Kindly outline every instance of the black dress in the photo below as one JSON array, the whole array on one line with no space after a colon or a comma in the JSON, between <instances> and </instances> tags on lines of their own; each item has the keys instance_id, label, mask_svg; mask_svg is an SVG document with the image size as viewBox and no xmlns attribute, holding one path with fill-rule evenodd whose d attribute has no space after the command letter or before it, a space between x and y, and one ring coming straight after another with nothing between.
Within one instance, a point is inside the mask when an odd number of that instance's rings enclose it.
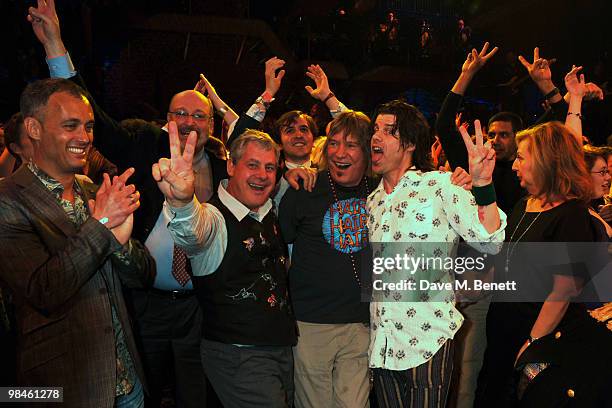
<instances>
[{"instance_id":1,"label":"black dress","mask_svg":"<svg viewBox=\"0 0 612 408\"><path fill-rule=\"evenodd\" d=\"M571 242L595 242L601 235L599 228L594 222L586 206L575 200L568 201L550 210L540 213L525 212L527 199L523 199L516 206L508 222L506 233L506 245L498 256L496 263L496 280L516 279L519 292L510 296L522 296L530 301L521 302L498 295L494 295L487 317L487 348L479 379L475 407L548 406L605 406L602 389L612 376L611 367L612 334L588 315L586 308L582 303L570 303L561 321L550 334L541 338L526 349L516 366L521 367L528 363L549 363L548 367L539 373L530 383L520 401L516 398L520 370L514 370L514 363L519 350L529 336L547 294L551 292L554 275L572 276L579 282L589 281L589 270L583 264L554 259L545 267L526 261L531 246L535 252L540 244L514 245L518 241L522 243ZM556 258L559 253L540 252L540 257Z\"/></svg>"}]
</instances>

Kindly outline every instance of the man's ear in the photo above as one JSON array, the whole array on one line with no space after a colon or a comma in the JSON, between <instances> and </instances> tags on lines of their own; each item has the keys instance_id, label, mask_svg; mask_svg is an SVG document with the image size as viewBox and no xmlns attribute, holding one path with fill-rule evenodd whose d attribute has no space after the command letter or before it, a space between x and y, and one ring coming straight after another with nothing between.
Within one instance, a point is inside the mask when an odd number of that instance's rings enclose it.
<instances>
[{"instance_id":1,"label":"man's ear","mask_svg":"<svg viewBox=\"0 0 612 408\"><path fill-rule=\"evenodd\" d=\"M416 149L416 145L412 143L410 143L405 147L405 151L410 152L414 152Z\"/></svg>"},{"instance_id":2,"label":"man's ear","mask_svg":"<svg viewBox=\"0 0 612 408\"><path fill-rule=\"evenodd\" d=\"M233 162L231 158L226 161L227 165L227 172L229 177L233 177L234 173L234 169L235 167Z\"/></svg>"},{"instance_id":3,"label":"man's ear","mask_svg":"<svg viewBox=\"0 0 612 408\"><path fill-rule=\"evenodd\" d=\"M24 127L27 133L28 137L36 141L40 141L42 136L42 125L39 120L33 117L25 117L24 120Z\"/></svg>"}]
</instances>

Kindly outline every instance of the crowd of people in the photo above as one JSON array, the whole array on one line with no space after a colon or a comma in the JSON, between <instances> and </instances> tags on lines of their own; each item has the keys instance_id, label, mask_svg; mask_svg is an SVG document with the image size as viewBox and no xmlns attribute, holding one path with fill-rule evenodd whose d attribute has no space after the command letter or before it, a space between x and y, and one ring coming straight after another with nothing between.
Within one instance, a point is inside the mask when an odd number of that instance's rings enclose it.
<instances>
[{"instance_id":1,"label":"crowd of people","mask_svg":"<svg viewBox=\"0 0 612 408\"><path fill-rule=\"evenodd\" d=\"M304 74L314 82L305 91L328 109L332 119L319 139L318 124L307 112L288 111L276 121L272 135L260 130L285 74L285 61L273 56L265 64L265 89L244 114L231 110L203 74L193 89L177 92L169 102L166 124L159 125L142 120L116 121L93 99L63 43L54 0L46 0L28 10L33 32L44 48L51 77L28 84L21 95L20 109L4 127L5 147L0 158L0 324L16 338L1 351L13 364L2 377L6 384L27 387L63 386L63 402L70 407L206 407L370 407L610 406L609 381L612 376L612 307L610 291L582 302L583 289L595 278L604 283L612 279L606 267L590 267L570 256L574 243L605 243L612 237L610 193L611 148L586 145L582 130L581 102L586 98L604 99L600 88L586 82L579 66L565 76L565 98L552 81L550 64L535 47L532 61L517 57L550 106L537 125L525 128L519 114L499 111L485 126L476 119L472 136L457 114L464 94L477 73L499 50L488 45L468 51L457 80L443 102L433 130L417 107L398 99L381 104L371 116L345 106L331 88L325 71L318 65L310 65ZM473 257L489 258L480 272L461 276L445 265L411 271L386 264L382 274L373 271L375 260L404 256L455 259L459 242L466 242ZM521 301L508 300L508 293L463 290L454 283L468 280L513 281L520 288L538 287L542 296ZM524 262L523 243L564 243L569 253L545 265ZM212 135L215 112L227 123L229 137L225 143ZM419 279L430 284L419 290L399 289Z\"/></svg>"}]
</instances>

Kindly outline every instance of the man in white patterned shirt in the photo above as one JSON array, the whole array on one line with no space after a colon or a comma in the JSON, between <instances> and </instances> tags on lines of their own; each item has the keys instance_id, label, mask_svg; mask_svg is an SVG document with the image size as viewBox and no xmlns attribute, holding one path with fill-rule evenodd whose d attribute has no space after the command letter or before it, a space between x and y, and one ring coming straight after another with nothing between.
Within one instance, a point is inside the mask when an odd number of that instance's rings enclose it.
<instances>
[{"instance_id":1,"label":"man in white patterned shirt","mask_svg":"<svg viewBox=\"0 0 612 408\"><path fill-rule=\"evenodd\" d=\"M504 238L505 214L497 208L492 181L492 173L495 162L494 153L489 143L483 145L482 133L478 123L476 144L472 143L466 132L462 133L468 149L473 188L472 193L452 184L450 173L434 172L428 154L430 149L429 128L423 115L413 106L401 101L393 101L380 106L375 117L374 134L371 142L373 171L383 176L380 184L368 198L369 232L375 258L383 259L406 255L450 259L461 236L483 253L498 253ZM371 341L369 353L370 365L374 370L375 389L380 406L395 406L400 403L412 406L445 406L452 369L452 340L464 319L456 308L453 289L433 290L421 287L421 281L440 285L446 283L453 284L452 271L444 267L415 269L410 273L399 264L374 275L374 292L371 307ZM378 278L385 283L393 283L405 280L412 283L405 291L375 283Z\"/></svg>"}]
</instances>

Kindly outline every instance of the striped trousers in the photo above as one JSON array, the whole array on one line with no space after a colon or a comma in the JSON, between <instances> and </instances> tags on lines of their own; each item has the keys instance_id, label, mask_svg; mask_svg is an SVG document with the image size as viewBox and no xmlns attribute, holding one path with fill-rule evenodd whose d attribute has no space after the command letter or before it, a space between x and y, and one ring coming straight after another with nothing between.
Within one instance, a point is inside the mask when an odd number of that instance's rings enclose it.
<instances>
[{"instance_id":1,"label":"striped trousers","mask_svg":"<svg viewBox=\"0 0 612 408\"><path fill-rule=\"evenodd\" d=\"M377 368L373 369L374 385L379 408L411 408L415 407L444 408L446 404L453 367L453 351L454 347L452 339L449 339L430 360L416 367L407 370L397 371Z\"/></svg>"}]
</instances>

